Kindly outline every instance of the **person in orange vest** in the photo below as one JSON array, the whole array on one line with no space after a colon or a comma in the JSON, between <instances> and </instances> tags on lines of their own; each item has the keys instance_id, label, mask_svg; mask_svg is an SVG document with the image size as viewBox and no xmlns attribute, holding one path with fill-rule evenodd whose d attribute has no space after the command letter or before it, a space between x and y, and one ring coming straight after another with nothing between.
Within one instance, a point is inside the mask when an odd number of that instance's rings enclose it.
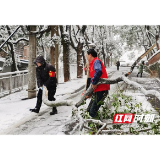
<instances>
[{"instance_id":1,"label":"person in orange vest","mask_svg":"<svg viewBox=\"0 0 160 160\"><path fill-rule=\"evenodd\" d=\"M101 103L97 103L104 100L108 93L108 91L110 88L109 84L101 84L97 86L96 84L97 84L100 78L108 78L107 73L105 67L103 63L100 59L97 58L97 52L93 49L89 49L87 52L86 56L88 61L89 61L89 69L91 80L91 84L93 89L94 89L92 97L88 107L87 110L88 111L90 116L92 117L96 117L97 116L97 112L99 109L101 105ZM86 96L86 98L89 98L89 96Z\"/></svg>"}]
</instances>

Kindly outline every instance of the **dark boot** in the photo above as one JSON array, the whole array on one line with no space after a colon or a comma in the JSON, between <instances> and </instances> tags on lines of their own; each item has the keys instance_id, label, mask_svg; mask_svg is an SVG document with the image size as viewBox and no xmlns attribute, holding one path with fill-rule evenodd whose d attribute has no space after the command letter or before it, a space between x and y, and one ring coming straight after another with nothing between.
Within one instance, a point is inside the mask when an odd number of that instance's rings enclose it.
<instances>
[{"instance_id":1,"label":"dark boot","mask_svg":"<svg viewBox=\"0 0 160 160\"><path fill-rule=\"evenodd\" d=\"M56 107L53 107L52 110L52 112L50 112L50 115L53 115L58 113Z\"/></svg>"},{"instance_id":2,"label":"dark boot","mask_svg":"<svg viewBox=\"0 0 160 160\"><path fill-rule=\"evenodd\" d=\"M39 110L41 109L37 108L33 108L35 109L30 109L31 112L39 113Z\"/></svg>"}]
</instances>

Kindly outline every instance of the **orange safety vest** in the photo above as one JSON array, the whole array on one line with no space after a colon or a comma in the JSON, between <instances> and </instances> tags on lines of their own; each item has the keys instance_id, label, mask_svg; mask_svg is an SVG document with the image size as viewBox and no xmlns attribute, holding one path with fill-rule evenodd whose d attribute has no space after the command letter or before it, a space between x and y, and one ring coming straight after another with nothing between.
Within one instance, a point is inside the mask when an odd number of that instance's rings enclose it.
<instances>
[{"instance_id":1,"label":"orange safety vest","mask_svg":"<svg viewBox=\"0 0 160 160\"><path fill-rule=\"evenodd\" d=\"M90 62L90 68L89 69L91 80L94 76L95 72L94 68L94 64L95 60L99 60L101 62L102 68L102 74L100 78L108 78L106 70L104 65L102 61L96 57ZM110 89L110 85L108 84L102 84L98 85L98 87L92 92L97 92L101 91L108 90Z\"/></svg>"}]
</instances>

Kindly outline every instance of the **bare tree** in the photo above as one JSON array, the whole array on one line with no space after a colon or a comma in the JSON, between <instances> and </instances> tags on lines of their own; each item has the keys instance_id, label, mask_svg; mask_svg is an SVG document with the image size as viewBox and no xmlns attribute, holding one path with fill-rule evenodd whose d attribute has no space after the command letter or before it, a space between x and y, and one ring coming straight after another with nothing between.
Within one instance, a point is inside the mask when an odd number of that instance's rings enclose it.
<instances>
[{"instance_id":1,"label":"bare tree","mask_svg":"<svg viewBox=\"0 0 160 160\"><path fill-rule=\"evenodd\" d=\"M87 27L86 25L83 25L81 28L78 24L76 29L77 29L76 31L74 26L70 27L70 33L71 45L75 50L77 53L77 78L82 78L83 76L83 62L87 63L86 62L85 57L83 49L84 47L84 45L85 41L84 43L85 38L84 40L85 31ZM73 36L72 34L73 32Z\"/></svg>"}]
</instances>

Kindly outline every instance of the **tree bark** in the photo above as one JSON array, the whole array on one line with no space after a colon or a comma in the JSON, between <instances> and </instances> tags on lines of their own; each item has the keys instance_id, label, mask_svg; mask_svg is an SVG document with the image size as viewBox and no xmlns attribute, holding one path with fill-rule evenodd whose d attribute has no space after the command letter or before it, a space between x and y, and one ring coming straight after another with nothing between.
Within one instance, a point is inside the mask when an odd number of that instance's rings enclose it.
<instances>
[{"instance_id":1,"label":"tree bark","mask_svg":"<svg viewBox=\"0 0 160 160\"><path fill-rule=\"evenodd\" d=\"M148 32L150 27L149 26L145 26L146 30L146 35L149 42L149 46L152 46L152 44L149 33ZM151 51L150 55L149 53L147 59L149 59L153 54ZM154 50L153 51L154 53Z\"/></svg>"},{"instance_id":2,"label":"tree bark","mask_svg":"<svg viewBox=\"0 0 160 160\"><path fill-rule=\"evenodd\" d=\"M84 51L82 50L83 62L84 66L86 64L86 60ZM87 72L85 70L85 75L87 75Z\"/></svg>"},{"instance_id":3,"label":"tree bark","mask_svg":"<svg viewBox=\"0 0 160 160\"><path fill-rule=\"evenodd\" d=\"M106 56L104 51L104 47L102 47L102 52L104 61L104 65L106 68ZM103 43L102 44L103 46Z\"/></svg>"},{"instance_id":4,"label":"tree bark","mask_svg":"<svg viewBox=\"0 0 160 160\"><path fill-rule=\"evenodd\" d=\"M28 96L29 100L31 98L35 98L36 96L36 70L35 66L33 62L35 60L36 56L36 34L30 34L29 37L29 57L28 72ZM30 31L34 31L36 30L36 26L30 26Z\"/></svg>"},{"instance_id":5,"label":"tree bark","mask_svg":"<svg viewBox=\"0 0 160 160\"><path fill-rule=\"evenodd\" d=\"M119 77L119 78L111 80L112 79L104 79L100 78L100 79L97 84L97 85L102 84L113 84L123 81L122 77ZM77 102L75 106L78 108L86 98L86 96L88 96L93 93L93 89L91 85L90 85L86 92L84 94L81 98L82 99L78 102Z\"/></svg>"},{"instance_id":6,"label":"tree bark","mask_svg":"<svg viewBox=\"0 0 160 160\"><path fill-rule=\"evenodd\" d=\"M159 45L157 41L159 40L159 36L160 35L156 34L156 39L157 51L159 50Z\"/></svg>"},{"instance_id":7,"label":"tree bark","mask_svg":"<svg viewBox=\"0 0 160 160\"><path fill-rule=\"evenodd\" d=\"M84 51L82 51L84 43L85 42L81 42L79 38L79 40L77 48L77 78L83 78L83 61L85 58L82 52ZM83 25L81 30L80 30L79 34L84 37L84 34L87 27L86 25ZM79 25L78 27L77 25L78 29L80 29Z\"/></svg>"},{"instance_id":8,"label":"tree bark","mask_svg":"<svg viewBox=\"0 0 160 160\"><path fill-rule=\"evenodd\" d=\"M63 26L60 26L61 36L62 40L61 40L63 47L63 61L64 75L64 82L66 82L70 80L70 76L69 63L69 47L70 43L68 37L69 39L68 34L65 34L64 31Z\"/></svg>"},{"instance_id":9,"label":"tree bark","mask_svg":"<svg viewBox=\"0 0 160 160\"><path fill-rule=\"evenodd\" d=\"M50 107L54 107L65 106L72 106L74 103L75 102L71 100L67 100L64 98L63 100L49 101L48 98L47 94L48 96L48 91L46 87L44 85L43 87L43 96L42 97L43 103Z\"/></svg>"},{"instance_id":10,"label":"tree bark","mask_svg":"<svg viewBox=\"0 0 160 160\"><path fill-rule=\"evenodd\" d=\"M11 72L18 71L18 70L15 58L17 57L15 55L13 43L9 42L6 42L9 44L11 51L12 62L13 62L11 66Z\"/></svg>"},{"instance_id":11,"label":"tree bark","mask_svg":"<svg viewBox=\"0 0 160 160\"><path fill-rule=\"evenodd\" d=\"M83 62L82 57L83 59L82 54L83 44L79 42L78 44L77 51L77 78L83 78L83 65L82 60Z\"/></svg>"},{"instance_id":12,"label":"tree bark","mask_svg":"<svg viewBox=\"0 0 160 160\"><path fill-rule=\"evenodd\" d=\"M9 44L11 51L12 62L13 62L11 66L11 72L18 71L16 60L16 55L15 54L14 47L13 43L12 43L8 41L7 43ZM7 25L6 26L7 30L10 37L12 35L10 27ZM12 40L12 37L9 38ZM17 28L16 30L18 30ZM15 30L15 32L16 32L16 31ZM14 32L13 31L13 33L14 33Z\"/></svg>"},{"instance_id":13,"label":"tree bark","mask_svg":"<svg viewBox=\"0 0 160 160\"><path fill-rule=\"evenodd\" d=\"M56 67L55 66L55 49L52 45L50 48L50 57L52 66ZM52 38L55 32L55 26L51 26L51 38Z\"/></svg>"},{"instance_id":14,"label":"tree bark","mask_svg":"<svg viewBox=\"0 0 160 160\"><path fill-rule=\"evenodd\" d=\"M55 44L55 52L56 66L56 70L57 84L59 79L58 76L59 78L59 71L58 68L59 70L59 65L58 61L59 57L59 43L58 45L56 41ZM58 30L58 26L54 27L56 28L56 36L59 36Z\"/></svg>"}]
</instances>

